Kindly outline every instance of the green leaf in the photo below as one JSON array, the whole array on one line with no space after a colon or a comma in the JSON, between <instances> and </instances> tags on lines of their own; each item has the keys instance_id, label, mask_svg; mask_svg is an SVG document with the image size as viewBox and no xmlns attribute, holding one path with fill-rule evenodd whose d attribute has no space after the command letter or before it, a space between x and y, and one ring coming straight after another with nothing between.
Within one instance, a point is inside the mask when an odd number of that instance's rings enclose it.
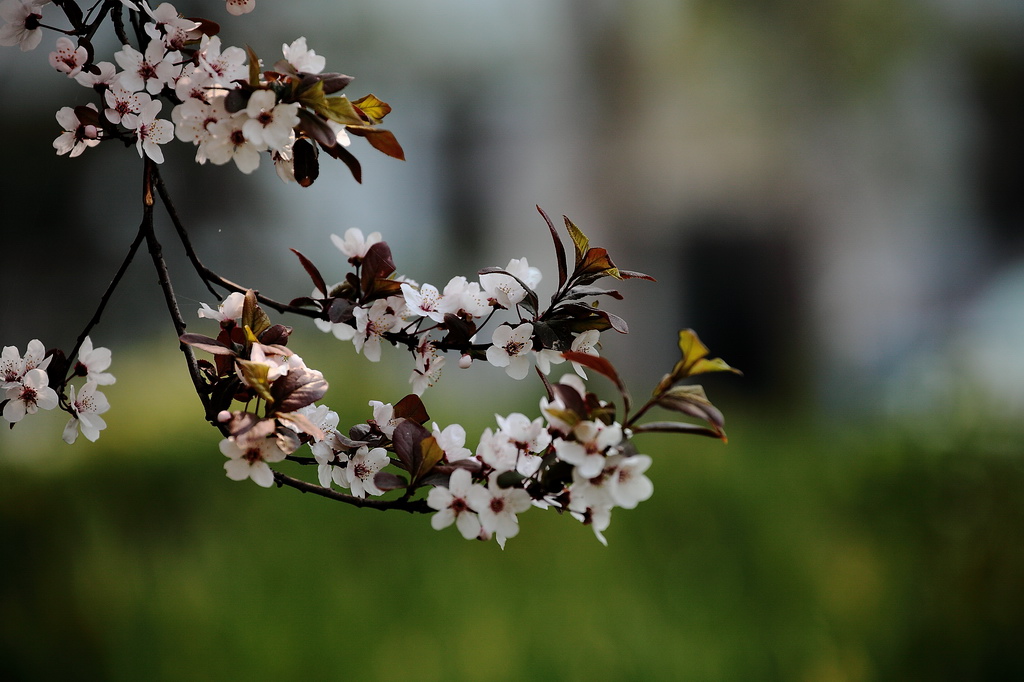
<instances>
[{"instance_id":1,"label":"green leaf","mask_svg":"<svg viewBox=\"0 0 1024 682\"><path fill-rule=\"evenodd\" d=\"M273 403L274 399L271 393L270 383L268 377L269 369L268 365L238 358L235 362L242 382L259 396L269 403Z\"/></svg>"},{"instance_id":2,"label":"green leaf","mask_svg":"<svg viewBox=\"0 0 1024 682\"><path fill-rule=\"evenodd\" d=\"M679 347L683 357L675 366L671 374L672 383L693 375L712 372L725 371L741 374L738 370L729 366L725 361L720 358L708 359L709 350L700 340L696 333L691 329L684 329L679 332Z\"/></svg>"},{"instance_id":3,"label":"green leaf","mask_svg":"<svg viewBox=\"0 0 1024 682\"><path fill-rule=\"evenodd\" d=\"M390 106L372 94L368 94L352 102L352 104L362 112L371 123L378 124L393 110Z\"/></svg>"},{"instance_id":4,"label":"green leaf","mask_svg":"<svg viewBox=\"0 0 1024 682\"><path fill-rule=\"evenodd\" d=\"M250 329L253 335L257 337L264 331L271 326L269 318L259 305L254 291L250 289L246 292L243 304L243 308L241 320L241 325Z\"/></svg>"},{"instance_id":5,"label":"green leaf","mask_svg":"<svg viewBox=\"0 0 1024 682\"><path fill-rule=\"evenodd\" d=\"M419 464L415 473L412 478L413 482L421 479L443 459L444 455L444 451L437 442L432 434L419 443L420 459Z\"/></svg>"},{"instance_id":6,"label":"green leaf","mask_svg":"<svg viewBox=\"0 0 1024 682\"><path fill-rule=\"evenodd\" d=\"M578 268L589 248L589 240L586 236L567 216L563 216L564 221L568 232L574 244L575 250L575 267Z\"/></svg>"},{"instance_id":7,"label":"green leaf","mask_svg":"<svg viewBox=\"0 0 1024 682\"><path fill-rule=\"evenodd\" d=\"M325 98L323 103L316 111L326 118L345 125L350 125L361 126L364 122L350 101L344 95L335 97ZM318 83L322 92L323 87L322 83Z\"/></svg>"},{"instance_id":8,"label":"green leaf","mask_svg":"<svg viewBox=\"0 0 1024 682\"><path fill-rule=\"evenodd\" d=\"M260 84L260 62L258 57L254 51L250 46L246 45L246 51L248 55L249 84L254 88L258 88Z\"/></svg>"}]
</instances>

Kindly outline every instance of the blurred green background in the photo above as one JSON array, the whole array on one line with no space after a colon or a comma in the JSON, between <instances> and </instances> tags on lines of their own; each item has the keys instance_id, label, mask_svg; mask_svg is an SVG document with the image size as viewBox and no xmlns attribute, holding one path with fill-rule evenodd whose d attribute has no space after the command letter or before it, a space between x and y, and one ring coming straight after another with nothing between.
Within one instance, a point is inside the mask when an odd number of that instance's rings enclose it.
<instances>
[{"instance_id":1,"label":"blurred green background","mask_svg":"<svg viewBox=\"0 0 1024 682\"><path fill-rule=\"evenodd\" d=\"M144 256L134 265L93 339L115 351L107 430L97 443L60 443L61 415L39 415L0 435L0 674L3 679L757 680L1024 680L1024 467L1022 463L1024 383L1024 5L1016 0L706 0L333 1L259 2L255 13L232 20L218 2L177 2L181 11L222 21L225 44L250 44L268 62L299 34L337 70L354 75L353 96L372 92L396 107L387 121L407 149L405 165L353 144L366 172L363 186L330 165L310 190L283 185L266 166L252 176L191 163L192 150L168 144L164 175L205 261L223 274L285 300L311 288L287 246L311 255L330 280L343 272L327 238L352 226L385 232L402 273L433 284L523 255L546 272L542 298L554 277L548 237L532 206L570 216L623 267L651 272L660 284L625 283L614 310L630 322L631 334L602 347L641 397L676 360L675 331L689 326L746 377L712 377L704 383L726 415L730 443L646 436L638 445L654 457L652 500L613 515L606 549L575 520L531 509L505 551L430 528L429 518L357 510L289 490L267 490L225 478L215 432L203 426ZM83 90L49 71L50 35L36 52L0 51L0 125L11 132L0 184L5 261L0 271L0 345L70 347L127 247L139 220L135 152L102 145L73 160L52 156L56 108L87 101ZM333 385L326 400L348 425L369 418L368 399L396 402L407 390L407 358L373 367L302 320L285 320L298 328L292 346ZM537 384L507 382L499 369L452 369L424 398L435 421L464 423L472 441L501 412L536 414ZM187 316L210 296L194 281L160 219L175 284Z\"/></svg>"}]
</instances>

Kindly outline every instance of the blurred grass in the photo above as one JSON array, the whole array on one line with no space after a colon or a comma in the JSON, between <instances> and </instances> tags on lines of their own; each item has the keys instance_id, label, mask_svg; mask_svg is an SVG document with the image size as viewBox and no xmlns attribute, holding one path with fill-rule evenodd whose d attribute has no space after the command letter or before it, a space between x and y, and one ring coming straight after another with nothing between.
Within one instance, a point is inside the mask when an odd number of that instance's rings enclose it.
<instances>
[{"instance_id":1,"label":"blurred grass","mask_svg":"<svg viewBox=\"0 0 1024 682\"><path fill-rule=\"evenodd\" d=\"M605 549L585 526L554 513L532 510L521 517L522 531L502 553L495 545L464 541L453 529L435 533L426 517L358 510L286 489L269 491L225 478L214 432L194 424L195 397L160 397L181 379L171 356L144 369L124 360L120 383L111 389L111 427L97 443L39 450L34 467L5 456L0 478L0 679L222 680L320 678L450 680L767 680L1018 679L1024 676L1024 600L1020 577L1024 572L1024 474L1017 431L957 431L926 439L893 427L812 424L809 419L730 411L730 443L650 437L639 444L654 456L655 497L633 510L615 510ZM329 402L352 421L366 418L364 363L348 363L355 368L343 386L336 380ZM162 388L143 402L136 393L143 381ZM74 465L49 466L76 450ZM490 420L483 414L471 438ZM519 408L533 413L532 397Z\"/></svg>"}]
</instances>

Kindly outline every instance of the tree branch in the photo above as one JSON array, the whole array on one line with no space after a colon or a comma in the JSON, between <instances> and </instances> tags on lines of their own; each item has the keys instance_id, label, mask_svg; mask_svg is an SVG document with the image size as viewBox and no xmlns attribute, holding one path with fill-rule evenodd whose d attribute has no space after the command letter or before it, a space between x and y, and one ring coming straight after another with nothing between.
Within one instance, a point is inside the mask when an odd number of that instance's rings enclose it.
<instances>
[{"instance_id":1,"label":"tree branch","mask_svg":"<svg viewBox=\"0 0 1024 682\"><path fill-rule=\"evenodd\" d=\"M430 513L436 511L427 505L424 499L414 500L399 499L395 500L385 500L369 498L361 498L300 480L275 471L274 480L278 487L287 486L305 493L311 493L358 507L374 509L382 511L394 509L414 513Z\"/></svg>"},{"instance_id":2,"label":"tree branch","mask_svg":"<svg viewBox=\"0 0 1024 682\"><path fill-rule=\"evenodd\" d=\"M225 278L221 276L203 264L196 253L186 229L180 219L159 174L154 169L153 176L156 188L189 259L197 273L212 294L220 298L219 294L212 288L211 283L215 284L229 291L244 293L250 289ZM287 312L313 318L319 318L321 313L310 309L297 307L271 299L256 292L257 300L261 303L279 312Z\"/></svg>"},{"instance_id":3,"label":"tree branch","mask_svg":"<svg viewBox=\"0 0 1024 682\"><path fill-rule=\"evenodd\" d=\"M154 230L152 185L155 174L155 164L147 156L144 168L144 207L143 230L158 277L158 281L178 337L185 333L186 325L179 309L166 264L162 254L162 246L156 238ZM195 356L190 346L179 341L179 347L185 357L188 371L195 389L204 407L207 417L213 424L215 415L209 415L210 401L206 384L199 369Z\"/></svg>"}]
</instances>

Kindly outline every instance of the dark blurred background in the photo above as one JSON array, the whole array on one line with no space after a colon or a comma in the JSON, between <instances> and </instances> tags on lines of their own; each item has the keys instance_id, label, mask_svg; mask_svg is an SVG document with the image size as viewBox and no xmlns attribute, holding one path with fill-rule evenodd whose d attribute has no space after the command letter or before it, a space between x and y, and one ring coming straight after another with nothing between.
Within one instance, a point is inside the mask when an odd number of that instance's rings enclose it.
<instances>
[{"instance_id":1,"label":"dark blurred background","mask_svg":"<svg viewBox=\"0 0 1024 682\"><path fill-rule=\"evenodd\" d=\"M205 261L222 274L283 300L311 289L289 246L311 255L329 278L343 273L328 236L354 226L384 232L402 273L433 284L523 255L544 271L543 298L555 277L549 237L533 205L568 216L623 267L649 272L659 283L626 282L614 310L630 322L630 335L605 341L603 348L641 397L676 360L675 331L689 326L745 377L709 377L708 394L726 413L730 444L647 438L656 495L636 510L616 510L605 550L575 521L532 510L505 552L430 529L428 519L378 514L224 478L214 432L203 428L149 264L142 253L92 339L114 350L110 427L97 443L60 443L61 417L40 415L0 437L0 677L8 678L217 679L317 677L367 679L1007 680L1023 677L1024 471L1021 461L1024 360L1024 5L1017 0L645 0L298 2L259 1L255 13L231 19L220 2L175 4L184 13L220 20L225 44L250 45L270 64L300 34L334 69L354 76L351 97L371 92L395 107L386 124L400 137L408 162L389 160L355 138L364 184L329 163L309 190L281 183L267 162L250 178L231 167L196 166L191 146L167 145L163 175ZM136 152L102 145L73 160L53 155L56 108L87 102L87 92L46 65L53 37L32 53L0 50L0 125L9 133L0 193L5 257L0 273L0 344L71 346L125 252L140 219ZM328 399L347 425L369 418L366 400L397 401L406 391L407 359L395 352L376 367L295 319L295 349L333 383ZM539 386L497 381L500 369L452 369L425 400L437 422L463 421L473 441L496 412L535 413ZM188 314L210 296L194 280L161 219L175 284ZM107 34L96 43L108 59L114 45Z\"/></svg>"}]
</instances>

